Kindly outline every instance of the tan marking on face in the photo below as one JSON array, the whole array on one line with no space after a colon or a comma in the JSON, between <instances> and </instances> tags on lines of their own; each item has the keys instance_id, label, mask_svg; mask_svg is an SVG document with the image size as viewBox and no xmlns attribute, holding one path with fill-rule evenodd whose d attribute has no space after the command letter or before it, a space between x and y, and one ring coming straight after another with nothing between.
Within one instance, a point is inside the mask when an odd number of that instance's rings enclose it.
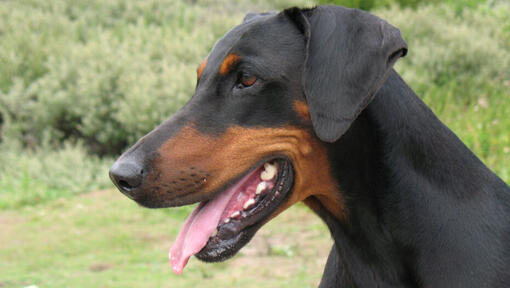
<instances>
[{"instance_id":1,"label":"tan marking on face","mask_svg":"<svg viewBox=\"0 0 510 288\"><path fill-rule=\"evenodd\" d=\"M207 64L207 56L201 63L198 68L197 71L197 78L200 78Z\"/></svg>"},{"instance_id":2,"label":"tan marking on face","mask_svg":"<svg viewBox=\"0 0 510 288\"><path fill-rule=\"evenodd\" d=\"M298 115L304 120L308 122L310 121L310 117L309 108L307 104L303 101L299 100L295 100L294 103L294 108Z\"/></svg>"},{"instance_id":3,"label":"tan marking on face","mask_svg":"<svg viewBox=\"0 0 510 288\"><path fill-rule=\"evenodd\" d=\"M190 188L196 191L183 191L179 193L172 192L172 197L195 194L208 194L223 188L234 179L240 178L254 165L264 158L283 155L289 158L292 162L295 172L293 189L289 198L272 217L278 214L292 205L313 195L335 216L342 220L344 214L343 203L339 189L331 174L326 149L318 139L305 130L291 126L279 128L249 128L235 127L227 129L221 136L211 136L202 134L194 128L187 126L165 143L158 150L159 157L155 160L155 167L161 174L158 180L162 183L170 183L185 173L188 180L191 166L197 173L191 182L201 185Z\"/></svg>"},{"instance_id":4,"label":"tan marking on face","mask_svg":"<svg viewBox=\"0 0 510 288\"><path fill-rule=\"evenodd\" d=\"M228 54L223 61L220 67L219 72L221 75L225 75L229 73L233 65L241 59L239 55L232 53L230 54Z\"/></svg>"}]
</instances>

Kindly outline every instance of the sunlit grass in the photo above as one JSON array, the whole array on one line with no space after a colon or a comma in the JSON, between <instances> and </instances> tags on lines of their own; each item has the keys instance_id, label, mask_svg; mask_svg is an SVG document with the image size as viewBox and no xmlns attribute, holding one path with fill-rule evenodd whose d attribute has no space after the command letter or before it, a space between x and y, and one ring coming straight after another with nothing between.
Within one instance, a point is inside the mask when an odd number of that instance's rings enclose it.
<instances>
[{"instance_id":1,"label":"sunlit grass","mask_svg":"<svg viewBox=\"0 0 510 288\"><path fill-rule=\"evenodd\" d=\"M317 287L331 242L324 224L306 208L300 205L289 210L262 228L257 234L256 238L233 259L223 263L207 264L191 259L182 276L173 275L168 262L168 250L191 207L155 210L143 209L116 191L104 191L62 199L38 206L30 206L0 214L0 272L0 287L22 287L30 285L41 287L250 287Z\"/></svg>"}]
</instances>

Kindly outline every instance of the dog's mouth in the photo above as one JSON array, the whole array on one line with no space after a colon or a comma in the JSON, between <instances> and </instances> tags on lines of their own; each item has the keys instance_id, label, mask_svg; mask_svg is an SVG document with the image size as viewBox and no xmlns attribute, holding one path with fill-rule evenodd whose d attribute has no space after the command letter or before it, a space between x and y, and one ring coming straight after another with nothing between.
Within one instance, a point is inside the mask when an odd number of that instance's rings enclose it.
<instances>
[{"instance_id":1,"label":"dog's mouth","mask_svg":"<svg viewBox=\"0 0 510 288\"><path fill-rule=\"evenodd\" d=\"M291 161L281 158L265 162L250 171L243 177L224 191L212 198L201 202L198 206L190 215L184 224L176 240L170 250L169 256L173 271L177 274L181 274L190 257L194 255L202 261L211 262L222 261L232 256L247 243L261 226L265 223L284 201L292 187L294 177Z\"/></svg>"}]
</instances>

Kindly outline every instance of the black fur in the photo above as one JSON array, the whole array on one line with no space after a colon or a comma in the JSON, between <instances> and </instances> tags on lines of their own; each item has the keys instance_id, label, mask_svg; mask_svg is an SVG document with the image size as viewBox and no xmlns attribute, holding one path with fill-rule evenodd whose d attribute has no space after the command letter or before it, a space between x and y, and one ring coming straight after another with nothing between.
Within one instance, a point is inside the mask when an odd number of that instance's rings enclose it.
<instances>
[{"instance_id":1,"label":"black fur","mask_svg":"<svg viewBox=\"0 0 510 288\"><path fill-rule=\"evenodd\" d=\"M510 287L510 188L494 174L445 126L433 114L393 70L372 103L364 110L344 136L330 146L330 153L335 172L347 200L348 222L342 223L326 213L322 216L331 230L335 245L331 252L320 287Z\"/></svg>"},{"instance_id":2,"label":"black fur","mask_svg":"<svg viewBox=\"0 0 510 288\"><path fill-rule=\"evenodd\" d=\"M341 220L323 207L316 211L329 227L334 241L320 287L432 287L436 288L469 287L510 287L510 188L484 165L431 111L413 92L391 67L398 58L405 55L407 48L397 29L381 19L362 11L330 6L311 9L290 9L278 14L249 15L243 23L226 34L214 47L193 97L179 112L141 140L117 161L135 163L149 173L157 173L146 168L158 157L156 150L185 126L192 125L202 133L220 135L229 127L282 127L288 125L305 129L317 135L327 149L332 173L340 187L347 217ZM171 206L186 203L172 201L172 193L165 199L154 197L143 185L129 192L131 197L143 205L151 207ZM230 53L239 54L242 60L225 75L217 74L222 60ZM292 107L295 100L307 101L310 108L312 124L302 119ZM247 71L258 79L252 88L238 89L239 75Z\"/></svg>"}]
</instances>

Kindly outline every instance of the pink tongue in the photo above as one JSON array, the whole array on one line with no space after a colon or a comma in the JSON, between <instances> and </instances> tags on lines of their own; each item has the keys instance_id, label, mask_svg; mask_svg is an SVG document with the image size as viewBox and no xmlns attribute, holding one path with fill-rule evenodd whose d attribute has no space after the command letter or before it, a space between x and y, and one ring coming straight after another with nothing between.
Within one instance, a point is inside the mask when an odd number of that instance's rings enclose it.
<instances>
[{"instance_id":1,"label":"pink tongue","mask_svg":"<svg viewBox=\"0 0 510 288\"><path fill-rule=\"evenodd\" d=\"M207 243L209 238L213 233L219 222L223 212L234 194L239 191L241 187L252 174L259 170L257 169L244 177L234 185L211 200L204 205L201 203L190 215L185 222L175 241L170 250L170 260L174 273L181 274L190 257L200 251Z\"/></svg>"}]
</instances>

